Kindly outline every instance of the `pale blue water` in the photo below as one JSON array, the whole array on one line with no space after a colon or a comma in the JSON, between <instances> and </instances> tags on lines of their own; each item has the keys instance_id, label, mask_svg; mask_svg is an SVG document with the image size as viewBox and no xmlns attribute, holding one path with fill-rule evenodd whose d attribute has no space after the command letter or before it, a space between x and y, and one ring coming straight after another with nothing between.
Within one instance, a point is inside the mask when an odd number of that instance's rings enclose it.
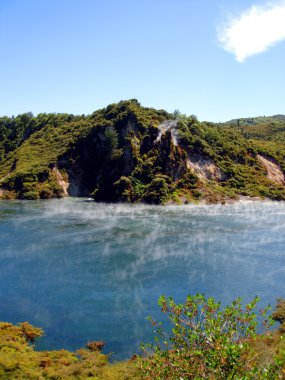
<instances>
[{"instance_id":1,"label":"pale blue water","mask_svg":"<svg viewBox=\"0 0 285 380\"><path fill-rule=\"evenodd\" d=\"M145 318L149 315L161 320L157 299L160 294L170 295L180 302L190 293L202 292L226 303L241 295L246 302L258 294L262 299L262 304L275 303L276 297L284 297L285 269L285 203L253 202L222 206L175 206L161 207L137 205L112 205L98 204L80 199L66 199L47 201L0 201L0 320L12 322L28 321L45 329L46 335L38 344L41 349L65 348L75 350L91 340L103 340L107 342L105 352L115 352L114 359L128 358L137 350L140 342L148 340L151 329Z\"/></svg>"}]
</instances>

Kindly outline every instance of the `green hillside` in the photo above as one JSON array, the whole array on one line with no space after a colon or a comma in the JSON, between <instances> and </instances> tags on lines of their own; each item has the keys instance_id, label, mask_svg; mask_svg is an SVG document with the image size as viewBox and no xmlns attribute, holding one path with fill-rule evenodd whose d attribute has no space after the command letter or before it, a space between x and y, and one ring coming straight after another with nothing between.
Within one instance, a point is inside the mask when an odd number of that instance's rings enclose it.
<instances>
[{"instance_id":1,"label":"green hillside","mask_svg":"<svg viewBox=\"0 0 285 380\"><path fill-rule=\"evenodd\" d=\"M7 198L32 199L70 196L92 196L96 201L115 202L138 202L157 203L198 201L215 202L224 202L244 196L267 198L279 200L285 199L285 144L285 117L281 115L265 118L241 119L222 124L199 122L195 116L180 115L178 111L171 115L165 111L142 107L136 99L110 105L87 116L77 116L65 114L40 114L36 117L29 113L12 118L4 117L0 118L0 197Z\"/></svg>"},{"instance_id":2,"label":"green hillside","mask_svg":"<svg viewBox=\"0 0 285 380\"><path fill-rule=\"evenodd\" d=\"M261 140L276 141L281 141L285 142L285 115L275 115L273 116L265 117L244 118L232 120L222 125L230 125L240 130L243 135L247 138L252 138Z\"/></svg>"}]
</instances>

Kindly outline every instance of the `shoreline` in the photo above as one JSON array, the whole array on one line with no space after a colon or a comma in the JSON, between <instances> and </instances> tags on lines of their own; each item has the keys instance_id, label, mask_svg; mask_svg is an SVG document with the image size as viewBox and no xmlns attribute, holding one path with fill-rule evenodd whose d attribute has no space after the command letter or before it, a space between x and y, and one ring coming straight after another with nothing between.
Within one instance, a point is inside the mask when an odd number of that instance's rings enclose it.
<instances>
[{"instance_id":1,"label":"shoreline","mask_svg":"<svg viewBox=\"0 0 285 380\"><path fill-rule=\"evenodd\" d=\"M98 204L129 205L135 205L158 206L174 206L197 205L195 206L204 205L229 205L239 203L246 203L265 202L284 203L285 200L279 200L268 198L263 198L256 196L255 197L240 195L236 198L226 198L226 199L213 202L210 202L204 199L200 200L189 200L184 197L179 198L180 202L176 202L172 200L165 203L157 204L150 203L144 202L97 202L92 198L85 196L74 196L54 197L47 199L31 199L9 198L5 198L1 197L6 193L0 188L0 201L45 201L71 199L81 199L87 202L93 202Z\"/></svg>"}]
</instances>

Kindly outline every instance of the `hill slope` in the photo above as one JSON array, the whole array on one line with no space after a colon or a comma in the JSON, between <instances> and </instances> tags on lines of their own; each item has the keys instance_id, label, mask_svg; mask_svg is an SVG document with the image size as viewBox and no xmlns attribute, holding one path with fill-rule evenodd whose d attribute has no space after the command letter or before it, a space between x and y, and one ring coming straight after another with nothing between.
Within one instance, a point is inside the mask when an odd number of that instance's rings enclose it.
<instances>
[{"instance_id":1,"label":"hill slope","mask_svg":"<svg viewBox=\"0 0 285 380\"><path fill-rule=\"evenodd\" d=\"M171 201L183 201L204 200L208 202L222 202L232 199L237 199L240 195L264 197L280 200L285 198L285 144L285 121L282 115L269 118L257 118L254 123L232 121L226 124L200 123L194 116L172 115L164 111L143 107L134 99L113 104L88 116L78 116L63 114L41 114L36 117L30 114L20 115L16 118L0 117L0 197L7 198L34 199L67 196L91 196L97 201L113 202L124 201L134 202L163 203Z\"/></svg>"}]
</instances>

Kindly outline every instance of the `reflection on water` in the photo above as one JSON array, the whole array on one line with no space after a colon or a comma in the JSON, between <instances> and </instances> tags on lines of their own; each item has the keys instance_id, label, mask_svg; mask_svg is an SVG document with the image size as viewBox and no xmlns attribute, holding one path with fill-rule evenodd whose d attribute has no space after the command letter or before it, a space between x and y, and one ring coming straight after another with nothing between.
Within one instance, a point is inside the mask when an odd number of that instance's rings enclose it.
<instances>
[{"instance_id":1,"label":"reflection on water","mask_svg":"<svg viewBox=\"0 0 285 380\"><path fill-rule=\"evenodd\" d=\"M160 315L156 302L159 294L173 295L176 300L182 301L188 293L203 292L225 302L229 302L239 295L246 301L258 294L264 303L274 303L276 298L284 295L285 265L285 203L262 202L249 202L230 205L196 206L191 205L160 207L140 205L113 205L97 204L76 199L61 200L26 202L0 202L0 320L15 322L27 320L45 329L46 333L40 344L41 348L64 348L75 349L83 345L89 340L103 340L107 342L106 351L117 353L113 356L118 359L130 356L136 349L141 341L145 341L149 328L146 316L150 314L159 319Z\"/></svg>"}]
</instances>

